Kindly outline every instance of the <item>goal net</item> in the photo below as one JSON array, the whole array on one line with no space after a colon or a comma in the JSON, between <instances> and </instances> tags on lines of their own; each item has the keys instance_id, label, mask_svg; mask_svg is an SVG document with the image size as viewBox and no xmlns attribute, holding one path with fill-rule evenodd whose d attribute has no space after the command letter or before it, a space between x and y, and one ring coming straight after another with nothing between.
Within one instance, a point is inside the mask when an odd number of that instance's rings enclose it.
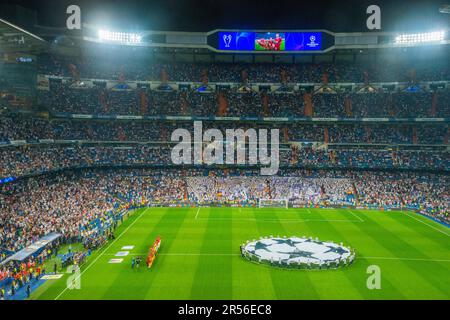
<instances>
[{"instance_id":1,"label":"goal net","mask_svg":"<svg viewBox=\"0 0 450 320\"><path fill-rule=\"evenodd\" d=\"M259 208L288 208L288 199L259 199Z\"/></svg>"}]
</instances>

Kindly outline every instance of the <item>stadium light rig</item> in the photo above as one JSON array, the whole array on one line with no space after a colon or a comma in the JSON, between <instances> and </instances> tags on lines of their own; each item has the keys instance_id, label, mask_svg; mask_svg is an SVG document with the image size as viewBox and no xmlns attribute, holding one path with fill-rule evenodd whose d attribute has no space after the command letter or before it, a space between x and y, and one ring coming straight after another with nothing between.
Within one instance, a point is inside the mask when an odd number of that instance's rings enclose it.
<instances>
[{"instance_id":1,"label":"stadium light rig","mask_svg":"<svg viewBox=\"0 0 450 320\"><path fill-rule=\"evenodd\" d=\"M437 31L435 32L422 33L410 34L406 34L398 35L395 39L395 43L398 44L411 44L429 42L435 42L444 41L445 37L445 32L443 31Z\"/></svg>"},{"instance_id":2,"label":"stadium light rig","mask_svg":"<svg viewBox=\"0 0 450 320\"><path fill-rule=\"evenodd\" d=\"M131 33L114 32L105 30L99 30L98 32L98 36L101 41L115 42L129 45L140 44L142 38L139 34Z\"/></svg>"}]
</instances>

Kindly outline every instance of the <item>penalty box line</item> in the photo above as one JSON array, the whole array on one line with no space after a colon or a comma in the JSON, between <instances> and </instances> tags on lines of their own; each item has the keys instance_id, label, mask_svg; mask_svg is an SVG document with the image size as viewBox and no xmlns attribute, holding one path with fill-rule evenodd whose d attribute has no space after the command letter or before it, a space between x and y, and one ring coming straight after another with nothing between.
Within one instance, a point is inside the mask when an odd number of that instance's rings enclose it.
<instances>
[{"instance_id":1,"label":"penalty box line","mask_svg":"<svg viewBox=\"0 0 450 320\"><path fill-rule=\"evenodd\" d=\"M338 219L272 219L244 218L197 218L197 220L203 220L224 221L248 221L269 222L274 223L278 222L289 223L294 223L315 222L364 222L360 220Z\"/></svg>"},{"instance_id":2,"label":"penalty box line","mask_svg":"<svg viewBox=\"0 0 450 320\"><path fill-rule=\"evenodd\" d=\"M305 219L299 218L301 219L270 219L248 218L210 218L212 217L204 218L199 218L199 214L202 207L198 207L196 214L194 218L196 220L207 220L228 221L232 220L237 221L249 221L272 222L279 222L279 221L288 223L292 223L317 222L366 222L362 218L357 215L350 210L347 209L348 212L354 216L358 220L344 219L313 219L309 218ZM308 207L307 209L308 213L312 213ZM242 208L239 208L240 213ZM285 212L284 210L279 212Z\"/></svg>"},{"instance_id":3,"label":"penalty box line","mask_svg":"<svg viewBox=\"0 0 450 320\"><path fill-rule=\"evenodd\" d=\"M138 221L149 208L147 208L141 213L139 217L138 217L115 239L94 259L74 280L78 280L81 276L101 258L110 247L114 244ZM67 285L61 292L58 296L56 296L54 300L58 300L61 295L65 293L68 289Z\"/></svg>"}]
</instances>

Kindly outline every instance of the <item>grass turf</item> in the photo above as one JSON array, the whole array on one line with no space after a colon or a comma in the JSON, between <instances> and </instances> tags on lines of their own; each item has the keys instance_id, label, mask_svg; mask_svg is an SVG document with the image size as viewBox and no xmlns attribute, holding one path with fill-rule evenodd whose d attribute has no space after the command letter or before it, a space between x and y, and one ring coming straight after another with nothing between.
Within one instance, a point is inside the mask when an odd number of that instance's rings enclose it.
<instances>
[{"instance_id":1,"label":"grass turf","mask_svg":"<svg viewBox=\"0 0 450 320\"><path fill-rule=\"evenodd\" d=\"M144 208L138 210L116 230L116 238L92 255L81 269L81 289L66 290L67 274L59 280L49 280L32 294L31 299L450 299L450 234L449 229L415 213L335 209L165 208ZM287 270L250 263L239 255L239 245L248 240L270 235L311 236L344 244L356 249L357 257L353 265L337 270ZM381 270L381 290L369 290L365 284L369 275L366 271L369 265L378 265ZM159 253L152 268L148 270L144 264L148 249L158 235L163 239ZM135 246L121 264L108 264L109 260L125 245ZM144 259L139 269L131 269L132 255L141 255Z\"/></svg>"}]
</instances>

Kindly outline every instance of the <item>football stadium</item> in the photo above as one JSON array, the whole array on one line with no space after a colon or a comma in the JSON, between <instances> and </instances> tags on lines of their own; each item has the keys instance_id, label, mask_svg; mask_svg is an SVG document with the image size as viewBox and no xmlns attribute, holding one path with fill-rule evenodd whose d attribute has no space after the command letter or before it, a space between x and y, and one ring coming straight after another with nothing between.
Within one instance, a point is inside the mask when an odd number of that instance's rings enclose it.
<instances>
[{"instance_id":1,"label":"football stadium","mask_svg":"<svg viewBox=\"0 0 450 320\"><path fill-rule=\"evenodd\" d=\"M254 2L251 20L237 24L244 16L208 18L212 26L199 26L206 9L184 4L177 10L188 15L176 28L165 25L145 27L136 12L155 9L149 3L136 2L134 20L124 5L121 26L108 22L106 11L93 11L93 4L61 2L53 7L35 0L28 6L18 0L0 4L0 300L9 300L450 300L450 43L449 6L431 0L405 10L426 17L421 28L383 27L388 6L357 6L362 23L347 29L317 21L312 24L269 18L279 11L272 7L265 16ZM247 314L270 314L270 304L254 309L229 309ZM337 9L317 4L319 13ZM313 9L297 13L317 17ZM53 14L63 23L51 23ZM335 20L348 20L343 12ZM112 9L120 17L122 7Z\"/></svg>"}]
</instances>

